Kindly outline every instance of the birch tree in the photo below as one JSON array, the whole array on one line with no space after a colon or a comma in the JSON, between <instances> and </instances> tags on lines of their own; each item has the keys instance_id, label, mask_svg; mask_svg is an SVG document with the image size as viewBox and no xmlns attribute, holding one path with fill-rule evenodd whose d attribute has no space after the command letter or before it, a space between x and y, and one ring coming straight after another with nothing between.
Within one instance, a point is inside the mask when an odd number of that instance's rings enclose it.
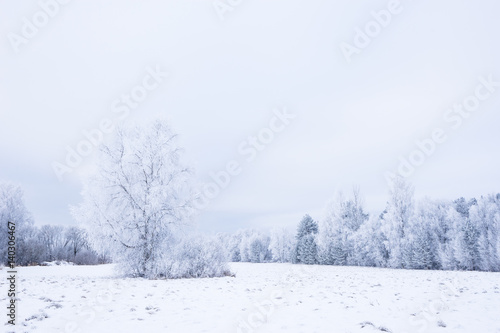
<instances>
[{"instance_id":1,"label":"birch tree","mask_svg":"<svg viewBox=\"0 0 500 333\"><path fill-rule=\"evenodd\" d=\"M124 272L129 275L150 278L155 278L167 276L165 261L176 242L175 234L180 232L189 223L194 198L191 183L191 171L181 162L181 150L176 141L176 136L166 122L157 120L146 126L119 127L111 141L101 146L95 173L84 182L83 202L71 211L77 220L87 225L88 238L94 248L101 250L108 248L114 260L119 262Z\"/></svg>"}]
</instances>

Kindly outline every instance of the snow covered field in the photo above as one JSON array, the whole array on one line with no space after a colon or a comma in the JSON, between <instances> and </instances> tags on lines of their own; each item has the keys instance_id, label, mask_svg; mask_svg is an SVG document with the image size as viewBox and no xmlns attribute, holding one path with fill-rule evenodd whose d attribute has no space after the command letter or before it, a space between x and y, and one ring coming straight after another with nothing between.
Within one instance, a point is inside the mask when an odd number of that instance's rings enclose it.
<instances>
[{"instance_id":1,"label":"snow covered field","mask_svg":"<svg viewBox=\"0 0 500 333\"><path fill-rule=\"evenodd\" d=\"M124 279L115 277L112 265L84 266L20 267L17 288L20 292L18 304L17 332L282 332L309 332L459 332L500 333L500 273L429 271L414 271L351 267L232 263L231 267L236 277L205 279L162 280ZM6 279L1 278L2 304L6 304ZM7 274L3 268L1 274Z\"/></svg>"}]
</instances>

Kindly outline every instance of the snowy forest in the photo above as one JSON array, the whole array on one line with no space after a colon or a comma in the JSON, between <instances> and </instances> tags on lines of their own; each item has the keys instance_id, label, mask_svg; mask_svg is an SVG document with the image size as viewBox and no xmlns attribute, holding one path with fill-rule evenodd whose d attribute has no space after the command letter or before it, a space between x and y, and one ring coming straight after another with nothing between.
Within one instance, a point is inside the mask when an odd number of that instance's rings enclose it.
<instances>
[{"instance_id":1,"label":"snowy forest","mask_svg":"<svg viewBox=\"0 0 500 333\"><path fill-rule=\"evenodd\" d=\"M426 198L416 202L413 196L414 189L401 178L396 178L392 183L389 200L385 209L378 215L367 214L364 210L359 191L355 189L350 197L340 194L327 205L325 216L322 220L316 221L307 214L299 223L296 231L283 228L272 229L270 233L264 233L254 230L245 230L219 236L228 251L227 257L232 261L253 262L285 262L309 264L361 266L414 269L500 271L500 194L484 196L467 200L462 197L453 201L437 200Z\"/></svg>"},{"instance_id":2,"label":"snowy forest","mask_svg":"<svg viewBox=\"0 0 500 333\"><path fill-rule=\"evenodd\" d=\"M31 214L27 209L24 203L22 190L19 186L15 186L11 184L3 183L0 186L0 219L4 226L9 221L16 221L16 237L17 241L16 248L16 264L21 266L34 265L38 265L48 262L55 262L62 261L71 262L80 265L87 265L108 263L110 259L103 253L99 254L94 251L90 246L87 240L86 231L82 228L74 226L64 226L44 225L40 227L34 225L34 221ZM7 255L8 239L6 236L2 241L1 251L3 260L1 264L6 265L8 256Z\"/></svg>"}]
</instances>

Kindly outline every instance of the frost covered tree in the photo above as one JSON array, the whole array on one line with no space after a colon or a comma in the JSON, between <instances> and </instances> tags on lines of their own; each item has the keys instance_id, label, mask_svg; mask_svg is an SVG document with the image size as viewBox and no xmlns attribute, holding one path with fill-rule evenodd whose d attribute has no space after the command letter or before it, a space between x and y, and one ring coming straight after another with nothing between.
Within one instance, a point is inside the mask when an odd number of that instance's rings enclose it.
<instances>
[{"instance_id":1,"label":"frost covered tree","mask_svg":"<svg viewBox=\"0 0 500 333\"><path fill-rule=\"evenodd\" d=\"M44 260L45 256L45 247L39 237L39 229L35 226L31 226L24 229L22 240L16 243L16 261L18 265L23 266L39 264Z\"/></svg>"},{"instance_id":2,"label":"frost covered tree","mask_svg":"<svg viewBox=\"0 0 500 333\"><path fill-rule=\"evenodd\" d=\"M242 230L239 230L239 231L231 235L227 239L227 243L225 243L225 247L228 252L228 257L230 261L235 262L240 262L242 261L242 257L240 249L240 245L242 241L244 235Z\"/></svg>"},{"instance_id":3,"label":"frost covered tree","mask_svg":"<svg viewBox=\"0 0 500 333\"><path fill-rule=\"evenodd\" d=\"M235 234L225 233L217 233L215 237L217 241L221 246L225 254L226 260L233 262L237 262L241 261L239 254L239 241L236 240Z\"/></svg>"},{"instance_id":4,"label":"frost covered tree","mask_svg":"<svg viewBox=\"0 0 500 333\"><path fill-rule=\"evenodd\" d=\"M431 229L429 225L425 223L422 216L418 216L413 219L408 233L406 236L404 245L405 251L402 257L402 266L411 269L437 269L439 265L437 254L436 241Z\"/></svg>"},{"instance_id":5,"label":"frost covered tree","mask_svg":"<svg viewBox=\"0 0 500 333\"><path fill-rule=\"evenodd\" d=\"M244 235L243 233L241 240L239 244L239 248L240 260L242 262L250 262L251 258L249 250L250 240L249 242L250 236L247 234L248 230Z\"/></svg>"},{"instance_id":6,"label":"frost covered tree","mask_svg":"<svg viewBox=\"0 0 500 333\"><path fill-rule=\"evenodd\" d=\"M483 271L500 271L500 258L498 249L500 230L498 223L498 218L500 203L497 196L491 195L489 196L480 198L477 203L477 205L472 206L469 213L470 224L476 227L477 233L478 251L480 258L479 268Z\"/></svg>"},{"instance_id":7,"label":"frost covered tree","mask_svg":"<svg viewBox=\"0 0 500 333\"><path fill-rule=\"evenodd\" d=\"M285 263L286 262L290 262L293 251L294 245L294 238L292 233L289 229L285 228L275 228L271 230L271 231L269 248L272 254L272 260L275 262Z\"/></svg>"},{"instance_id":8,"label":"frost covered tree","mask_svg":"<svg viewBox=\"0 0 500 333\"><path fill-rule=\"evenodd\" d=\"M64 242L63 227L59 226L45 225L40 228L39 233L39 237L41 241L45 248L44 252L45 256L44 261L51 261L65 259L64 250Z\"/></svg>"},{"instance_id":9,"label":"frost covered tree","mask_svg":"<svg viewBox=\"0 0 500 333\"><path fill-rule=\"evenodd\" d=\"M479 270L481 261L479 247L479 239L480 233L477 227L473 224L469 218L464 218L459 228L457 243L457 249L455 253L458 264L458 269L473 270Z\"/></svg>"},{"instance_id":10,"label":"frost covered tree","mask_svg":"<svg viewBox=\"0 0 500 333\"><path fill-rule=\"evenodd\" d=\"M256 263L260 263L265 261L265 255L267 251L267 247L262 238L258 237L253 237L249 242L249 250L250 262Z\"/></svg>"},{"instance_id":11,"label":"frost covered tree","mask_svg":"<svg viewBox=\"0 0 500 333\"><path fill-rule=\"evenodd\" d=\"M330 265L347 265L347 260L348 252L353 252L348 249L349 245L347 239L350 235L350 234L344 224L344 217L345 215L343 211L345 201L342 193L338 193L336 199L328 203L326 210L325 218L321 222L321 231L318 236L319 250L319 260L321 264Z\"/></svg>"},{"instance_id":12,"label":"frost covered tree","mask_svg":"<svg viewBox=\"0 0 500 333\"><path fill-rule=\"evenodd\" d=\"M173 259L167 255L180 240L176 237L189 222L194 198L191 183L191 172L181 161L181 150L176 141L177 136L165 121L157 120L146 126L118 127L111 141L101 145L96 172L84 182L83 202L72 210L74 217L84 225L88 225L87 230L92 247L102 250L108 248L114 260L118 262L126 274L149 278L168 277L165 261Z\"/></svg>"},{"instance_id":13,"label":"frost covered tree","mask_svg":"<svg viewBox=\"0 0 500 333\"><path fill-rule=\"evenodd\" d=\"M351 198L346 198L343 194L339 192L336 198L330 202L327 206L325 217L321 224L321 232L319 233L320 255L320 262L324 264L337 265L355 265L355 250L357 238L353 237L368 218L368 214L364 213L362 200L358 189L354 187Z\"/></svg>"},{"instance_id":14,"label":"frost covered tree","mask_svg":"<svg viewBox=\"0 0 500 333\"><path fill-rule=\"evenodd\" d=\"M312 234L317 234L318 232L318 223L312 219L311 215L306 214L302 219L298 226L296 238L299 239L307 235Z\"/></svg>"},{"instance_id":15,"label":"frost covered tree","mask_svg":"<svg viewBox=\"0 0 500 333\"><path fill-rule=\"evenodd\" d=\"M453 226L452 233L452 246L447 248L448 252L443 261L443 267L450 269L473 270L479 270L481 261L479 249L479 226L474 225L471 221L470 216L471 209L477 205L477 201L475 198L467 201L462 197L453 202L454 210L448 211L448 218Z\"/></svg>"},{"instance_id":16,"label":"frost covered tree","mask_svg":"<svg viewBox=\"0 0 500 333\"><path fill-rule=\"evenodd\" d=\"M385 267L389 257L389 253L384 244L387 240L381 229L381 219L377 216L370 216L368 220L360 226L360 228L353 235L354 251L352 260L354 265L360 266L381 267Z\"/></svg>"},{"instance_id":17,"label":"frost covered tree","mask_svg":"<svg viewBox=\"0 0 500 333\"><path fill-rule=\"evenodd\" d=\"M408 250L406 239L410 221L414 208L414 188L409 184L400 176L394 176L390 185L390 196L387 208L387 213L384 214L382 228L387 238L386 245L389 256L388 266L392 268L401 268L404 264L403 257Z\"/></svg>"},{"instance_id":18,"label":"frost covered tree","mask_svg":"<svg viewBox=\"0 0 500 333\"><path fill-rule=\"evenodd\" d=\"M20 186L7 183L0 183L0 221L2 232L0 247L1 261L5 266L8 262L8 248L9 236L8 222L13 222L15 225L16 253L16 265L26 265L32 262L34 254L30 246L34 239L35 231L33 226L34 222L31 214L28 210L25 205L23 192Z\"/></svg>"},{"instance_id":19,"label":"frost covered tree","mask_svg":"<svg viewBox=\"0 0 500 333\"><path fill-rule=\"evenodd\" d=\"M426 198L416 204L415 214L410 218L404 243L405 252L403 253L402 260L403 267L407 268L424 269L439 269L441 265L439 255L439 250L440 244L446 245L448 241L446 232L448 228L445 217L446 213L446 206Z\"/></svg>"},{"instance_id":20,"label":"frost covered tree","mask_svg":"<svg viewBox=\"0 0 500 333\"><path fill-rule=\"evenodd\" d=\"M438 238L441 239L439 246L438 252L441 268L447 270L452 270L459 269L458 255L461 245L462 230L461 229L465 222L465 217L452 206L447 209L445 218L446 222L449 226L447 231L438 234Z\"/></svg>"},{"instance_id":21,"label":"frost covered tree","mask_svg":"<svg viewBox=\"0 0 500 333\"><path fill-rule=\"evenodd\" d=\"M456 262L454 258L454 240L456 236L455 217L460 218L455 214L459 214L453 208L452 202L440 200L441 201L433 201L429 208L433 223L432 228L435 235L437 245L436 258L439 269L454 269L456 266Z\"/></svg>"},{"instance_id":22,"label":"frost covered tree","mask_svg":"<svg viewBox=\"0 0 500 333\"><path fill-rule=\"evenodd\" d=\"M455 210L459 213L465 218L469 218L469 212L471 207L477 205L477 201L474 197L468 201L467 202L465 198L461 197L461 198L454 200L453 205L454 203Z\"/></svg>"},{"instance_id":23,"label":"frost covered tree","mask_svg":"<svg viewBox=\"0 0 500 333\"><path fill-rule=\"evenodd\" d=\"M271 253L269 249L270 237L262 233L252 229L248 229L240 232L241 236L241 240L239 246L239 250L240 258L242 262L249 262L258 263L271 261Z\"/></svg>"},{"instance_id":24,"label":"frost covered tree","mask_svg":"<svg viewBox=\"0 0 500 333\"><path fill-rule=\"evenodd\" d=\"M85 249L86 245L86 237L85 232L83 229L76 227L69 227L65 232L65 247L68 246L70 260L74 261L76 257L79 252Z\"/></svg>"},{"instance_id":25,"label":"frost covered tree","mask_svg":"<svg viewBox=\"0 0 500 333\"><path fill-rule=\"evenodd\" d=\"M318 253L316 241L316 238L314 234L307 234L300 239L297 244L297 262L310 265L318 263Z\"/></svg>"},{"instance_id":26,"label":"frost covered tree","mask_svg":"<svg viewBox=\"0 0 500 333\"><path fill-rule=\"evenodd\" d=\"M312 219L309 215L305 215L299 224L296 237L296 245L292 260L294 263L314 264L318 263L318 252L316 240L316 235L318 232L318 223Z\"/></svg>"}]
</instances>

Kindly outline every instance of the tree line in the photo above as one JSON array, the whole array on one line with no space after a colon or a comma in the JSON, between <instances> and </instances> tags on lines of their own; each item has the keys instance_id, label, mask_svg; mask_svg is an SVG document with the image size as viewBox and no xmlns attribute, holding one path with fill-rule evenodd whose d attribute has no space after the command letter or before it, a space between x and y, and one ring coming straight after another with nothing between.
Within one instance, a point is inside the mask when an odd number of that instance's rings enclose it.
<instances>
[{"instance_id":1,"label":"tree line","mask_svg":"<svg viewBox=\"0 0 500 333\"><path fill-rule=\"evenodd\" d=\"M358 188L349 196L345 196L341 193L328 203L323 219L318 221L307 215L299 222L296 232L285 228L273 229L268 233L251 230L241 230L233 234L220 234L219 238L227 252L226 255L229 260L237 262L286 262L308 264L363 266L412 269L455 270L500 271L500 194L482 196L478 199L473 198L468 200L462 197L452 201L425 199L416 201L414 197L414 188L401 177L396 177L391 182L389 199L385 209L378 215L366 214Z\"/></svg>"},{"instance_id":2,"label":"tree line","mask_svg":"<svg viewBox=\"0 0 500 333\"><path fill-rule=\"evenodd\" d=\"M424 199L416 202L414 198L414 189L401 178L393 180L386 209L378 215L370 215L365 212L359 189L347 197L340 193L328 203L324 218L318 221L307 215L300 221L295 232L287 228L275 228L268 232L246 229L230 234L219 234L214 238L198 236L190 236L181 241L172 241L177 245L169 250L175 264L169 271L182 271L175 277L194 276L222 267L224 261L257 263L272 262L310 264L363 266L414 269L500 271L500 194L483 196L467 200L462 197L452 201ZM80 265L92 265L112 262L109 249L100 246L97 252L89 241L89 235L85 229L73 226L66 227L49 225L35 226L32 216L25 206L21 187L9 184L0 184L0 220L3 226L9 221L16 221L16 265L40 265L46 262L65 261ZM7 265L7 237L1 237L2 264ZM219 275L228 274L227 267Z\"/></svg>"},{"instance_id":3,"label":"tree line","mask_svg":"<svg viewBox=\"0 0 500 333\"><path fill-rule=\"evenodd\" d=\"M62 226L45 225L38 227L34 225L34 221L31 214L26 207L24 202L22 189L18 186L6 183L0 183L0 222L3 227L4 233L1 238L2 241L0 246L1 258L1 264L7 265L8 258L7 254L8 246L8 240L6 228L8 221L14 222L16 226L15 230L16 248L15 254L16 264L20 266L35 265L40 265L47 262L62 261L71 262L80 265L90 265L110 262L109 259L104 253L99 254L93 250L87 240L85 229L73 226L62 227Z\"/></svg>"},{"instance_id":4,"label":"tree line","mask_svg":"<svg viewBox=\"0 0 500 333\"><path fill-rule=\"evenodd\" d=\"M0 183L0 220L4 234L0 239L1 262L7 264L8 244L7 221L16 222L16 263L20 265L41 264L48 261L66 260L79 264L94 264L112 261L128 276L151 278L210 277L232 275L226 262L288 262L301 264L348 265L415 269L434 269L500 271L500 194L483 196L478 199L436 200L427 199L415 200L413 187L399 176L391 180L388 204L380 214L367 214L359 190L355 189L349 196L338 194L327 206L325 216L318 222L307 214L299 223L296 231L280 228L265 232L244 229L233 234L219 234L213 237L196 233L192 220L197 211L196 201L200 196L200 190L195 184L191 168L185 164L174 133L167 122L160 119L145 125L121 126L100 146L94 173L83 181L82 202L71 209L72 216L84 227L34 226L33 219L24 204L22 190L17 186Z\"/></svg>"}]
</instances>

